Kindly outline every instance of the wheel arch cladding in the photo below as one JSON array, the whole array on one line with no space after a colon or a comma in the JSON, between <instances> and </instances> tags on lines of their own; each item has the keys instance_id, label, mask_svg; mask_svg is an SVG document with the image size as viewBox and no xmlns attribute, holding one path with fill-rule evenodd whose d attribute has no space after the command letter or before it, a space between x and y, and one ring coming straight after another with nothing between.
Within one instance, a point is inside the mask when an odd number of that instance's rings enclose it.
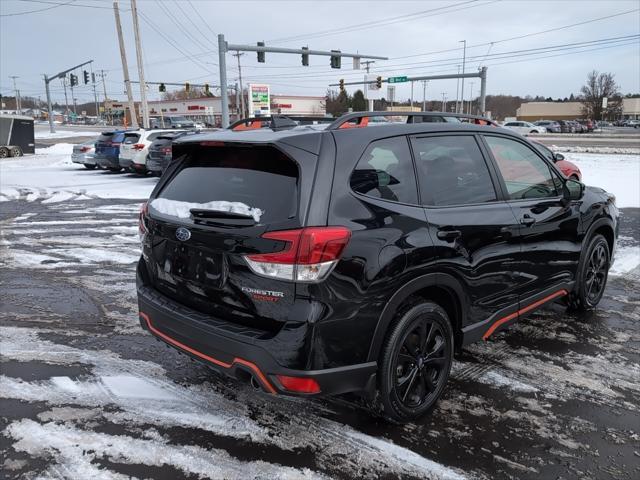
<instances>
[{"instance_id":1,"label":"wheel arch cladding","mask_svg":"<svg viewBox=\"0 0 640 480\"><path fill-rule=\"evenodd\" d=\"M433 273L416 278L394 293L386 305L378 321L368 356L368 361L377 361L384 341L393 326L393 321L398 311L408 302L413 302L417 300L434 302L443 308L449 317L454 333L454 347L459 347L462 343L462 320L465 316L466 311L462 286L451 276Z\"/></svg>"}]
</instances>

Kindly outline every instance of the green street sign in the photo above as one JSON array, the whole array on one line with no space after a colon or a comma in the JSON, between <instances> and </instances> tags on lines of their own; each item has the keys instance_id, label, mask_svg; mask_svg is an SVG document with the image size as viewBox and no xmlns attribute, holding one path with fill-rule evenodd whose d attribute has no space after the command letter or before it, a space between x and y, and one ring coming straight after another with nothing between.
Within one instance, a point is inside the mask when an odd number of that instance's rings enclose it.
<instances>
[{"instance_id":1,"label":"green street sign","mask_svg":"<svg viewBox=\"0 0 640 480\"><path fill-rule=\"evenodd\" d=\"M387 81L389 83L400 83L407 82L408 80L407 76L398 76L394 77L389 77Z\"/></svg>"}]
</instances>

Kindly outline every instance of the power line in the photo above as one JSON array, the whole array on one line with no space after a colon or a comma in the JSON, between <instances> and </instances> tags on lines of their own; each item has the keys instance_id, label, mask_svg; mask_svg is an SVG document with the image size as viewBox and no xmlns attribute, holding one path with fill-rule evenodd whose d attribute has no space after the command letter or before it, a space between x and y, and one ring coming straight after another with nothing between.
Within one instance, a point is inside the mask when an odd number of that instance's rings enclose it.
<instances>
[{"instance_id":1,"label":"power line","mask_svg":"<svg viewBox=\"0 0 640 480\"><path fill-rule=\"evenodd\" d=\"M529 37L558 31L599 21L617 17L640 11L640 9L635 9L621 12L576 23L545 30L529 33L513 37L478 44L470 45L466 48L472 48L490 45ZM448 49L401 56L390 58L393 60L423 56L461 50L461 47L457 47Z\"/></svg>"},{"instance_id":2,"label":"power line","mask_svg":"<svg viewBox=\"0 0 640 480\"><path fill-rule=\"evenodd\" d=\"M177 1L173 0L173 2L176 6L181 12L184 17L189 21L206 42L210 43L214 48L217 47L217 42L207 36L198 26L186 12L179 7ZM200 18L202 21L202 18L199 13L194 8L189 0L189 4L191 7ZM214 40L216 38L216 34L212 32Z\"/></svg>"},{"instance_id":3,"label":"power line","mask_svg":"<svg viewBox=\"0 0 640 480\"><path fill-rule=\"evenodd\" d=\"M26 11L6 14L1 14L0 17L9 17L25 15L29 14L38 13L54 9L59 7L69 5L76 1L74 0L70 0L65 3L57 3L51 6L35 10ZM46 3L44 2L36 2L39 3ZM52 2L45 2L48 3L54 3Z\"/></svg>"},{"instance_id":4,"label":"power line","mask_svg":"<svg viewBox=\"0 0 640 480\"><path fill-rule=\"evenodd\" d=\"M266 43L275 44L287 41L320 37L334 35L392 24L411 20L453 12L462 9L455 9L455 7L471 4L475 4L480 0L467 0L467 1L426 10L403 15L395 17L372 21L321 31L308 33L271 40ZM493 0L482 5L489 3L494 3L501 0ZM471 8L480 5L472 5L464 8Z\"/></svg>"},{"instance_id":5,"label":"power line","mask_svg":"<svg viewBox=\"0 0 640 480\"><path fill-rule=\"evenodd\" d=\"M213 36L213 43L217 45L217 33L213 31L213 30L205 20L200 13L194 6L191 1L192 0L187 0L187 2L196 15L198 16L205 26L211 33Z\"/></svg>"}]
</instances>

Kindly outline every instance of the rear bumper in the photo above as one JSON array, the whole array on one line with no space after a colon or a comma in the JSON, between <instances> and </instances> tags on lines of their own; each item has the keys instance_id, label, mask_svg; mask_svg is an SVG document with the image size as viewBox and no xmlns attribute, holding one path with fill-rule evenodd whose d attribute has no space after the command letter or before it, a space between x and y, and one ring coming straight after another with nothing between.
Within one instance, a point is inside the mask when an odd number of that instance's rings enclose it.
<instances>
[{"instance_id":1,"label":"rear bumper","mask_svg":"<svg viewBox=\"0 0 640 480\"><path fill-rule=\"evenodd\" d=\"M119 158L119 165L124 168L129 169L131 166L132 168L133 161L130 159Z\"/></svg>"},{"instance_id":2,"label":"rear bumper","mask_svg":"<svg viewBox=\"0 0 640 480\"><path fill-rule=\"evenodd\" d=\"M269 352L270 348L282 348L282 343L278 341L277 336L269 340L260 340L217 327L210 322L203 321L203 314L191 310L162 295L150 286L142 284L139 272L137 287L139 309L139 319L142 327L160 340L195 359L202 361L218 371L243 381L252 380L265 391L272 394L303 395L328 395L370 390L375 383L376 362L319 370L296 370L281 366ZM301 378L313 378L320 387L320 392L314 394L287 391L278 380L277 375ZM218 324L225 321L217 319Z\"/></svg>"},{"instance_id":3,"label":"rear bumper","mask_svg":"<svg viewBox=\"0 0 640 480\"><path fill-rule=\"evenodd\" d=\"M121 168L118 157L107 156L103 155L95 155L95 163L103 168Z\"/></svg>"}]
</instances>

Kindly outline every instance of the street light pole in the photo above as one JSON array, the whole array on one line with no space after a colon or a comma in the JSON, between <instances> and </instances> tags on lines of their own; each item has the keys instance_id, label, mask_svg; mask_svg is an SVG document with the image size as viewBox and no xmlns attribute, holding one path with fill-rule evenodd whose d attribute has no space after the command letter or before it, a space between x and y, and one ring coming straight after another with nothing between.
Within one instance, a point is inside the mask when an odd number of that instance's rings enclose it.
<instances>
[{"instance_id":1,"label":"street light pole","mask_svg":"<svg viewBox=\"0 0 640 480\"><path fill-rule=\"evenodd\" d=\"M423 85L423 100L422 111L426 111L426 86L428 82L427 80L424 80L422 81Z\"/></svg>"},{"instance_id":2,"label":"street light pole","mask_svg":"<svg viewBox=\"0 0 640 480\"><path fill-rule=\"evenodd\" d=\"M228 96L227 89L226 60L227 44L225 40L224 34L218 34L219 64L220 80L221 102L221 114L222 118L221 120L222 128L227 128L229 124Z\"/></svg>"},{"instance_id":3,"label":"street light pole","mask_svg":"<svg viewBox=\"0 0 640 480\"><path fill-rule=\"evenodd\" d=\"M466 39L462 41L459 42L464 44L463 45L463 57L462 72L463 76L465 74L466 52ZM461 93L462 105L464 105L464 76L462 77L461 86ZM464 108L462 108L462 113L464 113Z\"/></svg>"}]
</instances>

